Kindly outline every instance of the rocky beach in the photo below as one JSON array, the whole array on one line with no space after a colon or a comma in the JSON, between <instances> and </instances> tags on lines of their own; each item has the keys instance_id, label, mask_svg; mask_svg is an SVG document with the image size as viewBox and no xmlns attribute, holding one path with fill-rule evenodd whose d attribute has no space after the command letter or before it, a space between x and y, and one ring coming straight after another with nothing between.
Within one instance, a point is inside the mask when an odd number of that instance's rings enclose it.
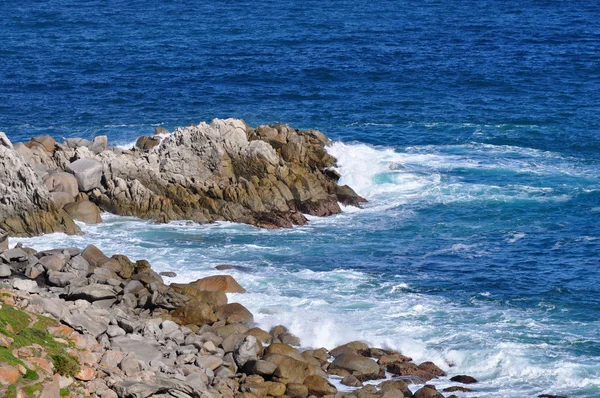
<instances>
[{"instance_id":1,"label":"rocky beach","mask_svg":"<svg viewBox=\"0 0 600 398\"><path fill-rule=\"evenodd\" d=\"M121 253L108 257L93 244L83 248L59 247L41 252L20 244L9 248L8 237L30 236L53 232L82 233L75 221L87 224L102 222L101 211L164 222L183 220L204 223L225 220L270 229L306 224L308 215L327 216L341 212L340 205L358 206L366 201L349 187L336 184L340 176L333 168L337 161L324 149L330 140L316 130L296 130L284 125L252 127L237 119L218 120L178 129L171 133L157 129L155 136L141 137L131 149L110 148L105 136L93 140L69 139L60 144L48 136L33 137L29 142L12 144L4 134L0 134L0 225L2 229L0 247L0 391L7 397L53 398L58 396L116 398L302 397L420 398L443 397L429 381L447 374L431 361L416 363L402 353L356 340L335 348L307 347L282 324L265 331L255 325L253 314L241 304L229 301L227 294L246 292L227 272L229 266L216 267L215 275L194 281L167 284L145 259L133 261ZM468 375L451 375L458 385L444 389L446 395L471 391L465 385L477 382Z\"/></svg>"}]
</instances>

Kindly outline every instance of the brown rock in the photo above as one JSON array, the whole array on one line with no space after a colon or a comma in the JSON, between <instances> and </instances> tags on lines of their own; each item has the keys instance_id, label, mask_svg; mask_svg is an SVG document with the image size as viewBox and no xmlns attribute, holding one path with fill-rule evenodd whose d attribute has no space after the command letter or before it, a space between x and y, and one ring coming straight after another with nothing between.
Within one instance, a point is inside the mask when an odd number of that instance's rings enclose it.
<instances>
[{"instance_id":1,"label":"brown rock","mask_svg":"<svg viewBox=\"0 0 600 398\"><path fill-rule=\"evenodd\" d=\"M444 396L436 390L434 386L430 385L425 385L424 387L418 390L414 393L414 398L444 398Z\"/></svg>"},{"instance_id":2,"label":"brown rock","mask_svg":"<svg viewBox=\"0 0 600 398\"><path fill-rule=\"evenodd\" d=\"M41 147L44 151L49 152L53 152L55 147L56 141L50 136L46 135L44 136L39 136L32 138L29 142L25 143L25 147L31 148L37 146Z\"/></svg>"},{"instance_id":3,"label":"brown rock","mask_svg":"<svg viewBox=\"0 0 600 398\"><path fill-rule=\"evenodd\" d=\"M286 395L290 397L291 398L307 398L309 393L308 388L308 387L303 384L297 383L288 383L286 387Z\"/></svg>"},{"instance_id":4,"label":"brown rock","mask_svg":"<svg viewBox=\"0 0 600 398\"><path fill-rule=\"evenodd\" d=\"M297 349L281 343L273 343L265 349L265 354L275 354L284 355L302 362L307 362L306 360L300 353Z\"/></svg>"},{"instance_id":5,"label":"brown rock","mask_svg":"<svg viewBox=\"0 0 600 398\"><path fill-rule=\"evenodd\" d=\"M284 355L276 354L268 354L263 357L264 360L274 363L278 366L276 371L274 373L274 380L285 384L294 383L303 383L306 377L314 373L312 366L307 363Z\"/></svg>"},{"instance_id":6,"label":"brown rock","mask_svg":"<svg viewBox=\"0 0 600 398\"><path fill-rule=\"evenodd\" d=\"M325 379L321 377L314 375L310 375L305 379L303 383L308 389L309 394L314 396L321 397L327 395L332 395L337 393L337 389L330 383Z\"/></svg>"},{"instance_id":7,"label":"brown rock","mask_svg":"<svg viewBox=\"0 0 600 398\"><path fill-rule=\"evenodd\" d=\"M94 245L90 243L84 250L80 255L86 260L87 260L90 265L94 267L99 267L104 263L110 260L107 256Z\"/></svg>"},{"instance_id":8,"label":"brown rock","mask_svg":"<svg viewBox=\"0 0 600 398\"><path fill-rule=\"evenodd\" d=\"M382 390L393 389L398 390L402 392L404 396L408 397L412 396L412 392L410 390L406 381L400 380L387 380L377 385Z\"/></svg>"},{"instance_id":9,"label":"brown rock","mask_svg":"<svg viewBox=\"0 0 600 398\"><path fill-rule=\"evenodd\" d=\"M234 278L229 275L216 275L197 280L193 283L199 290L204 291L219 291L233 293L245 293L246 291L242 286L237 283Z\"/></svg>"},{"instance_id":10,"label":"brown rock","mask_svg":"<svg viewBox=\"0 0 600 398\"><path fill-rule=\"evenodd\" d=\"M248 335L252 335L254 336L264 345L270 344L272 340L272 336L267 332L264 330L257 327L248 330L247 333Z\"/></svg>"},{"instance_id":11,"label":"brown rock","mask_svg":"<svg viewBox=\"0 0 600 398\"><path fill-rule=\"evenodd\" d=\"M466 375L459 375L452 377L450 380L454 382L457 382L465 384L470 384L477 383L477 380L473 377Z\"/></svg>"},{"instance_id":12,"label":"brown rock","mask_svg":"<svg viewBox=\"0 0 600 398\"><path fill-rule=\"evenodd\" d=\"M82 201L80 202L75 202L64 205L64 209L70 216L76 220L81 221L87 224L96 224L102 222L102 219L100 213L100 209L93 203L89 201Z\"/></svg>"},{"instance_id":13,"label":"brown rock","mask_svg":"<svg viewBox=\"0 0 600 398\"><path fill-rule=\"evenodd\" d=\"M361 381L356 378L355 376L351 375L347 375L341 380L341 384L352 387L360 387L363 385Z\"/></svg>"},{"instance_id":14,"label":"brown rock","mask_svg":"<svg viewBox=\"0 0 600 398\"><path fill-rule=\"evenodd\" d=\"M192 300L181 307L180 307L173 312L173 317L178 318L183 325L190 324L201 326L201 325L214 322L218 319L209 305L203 302L195 300Z\"/></svg>"},{"instance_id":15,"label":"brown rock","mask_svg":"<svg viewBox=\"0 0 600 398\"><path fill-rule=\"evenodd\" d=\"M355 341L339 346L334 349L330 351L331 356L336 357L343 353L353 353L358 354L362 350L368 350L369 348L368 344L360 341Z\"/></svg>"},{"instance_id":16,"label":"brown rock","mask_svg":"<svg viewBox=\"0 0 600 398\"><path fill-rule=\"evenodd\" d=\"M286 385L282 383L267 381L264 383L266 387L267 385L268 391L268 395L271 396L276 397L283 396L286 392Z\"/></svg>"},{"instance_id":17,"label":"brown rock","mask_svg":"<svg viewBox=\"0 0 600 398\"><path fill-rule=\"evenodd\" d=\"M412 358L396 353L392 353L394 354L389 354L379 357L378 362L381 365L385 366L391 363L397 362L401 363L408 362L412 361Z\"/></svg>"},{"instance_id":18,"label":"brown rock","mask_svg":"<svg viewBox=\"0 0 600 398\"><path fill-rule=\"evenodd\" d=\"M373 360L356 354L349 353L345 354L339 354L329 367L333 369L338 368L344 369L350 372L357 372L363 375L363 380L373 379L378 378L380 369L378 364Z\"/></svg>"},{"instance_id":19,"label":"brown rock","mask_svg":"<svg viewBox=\"0 0 600 398\"><path fill-rule=\"evenodd\" d=\"M200 291L193 283L187 284L179 284L173 283L169 285L171 289L180 294L196 299L198 301L207 303L215 311L220 307L227 304L228 300L226 294L222 292Z\"/></svg>"},{"instance_id":20,"label":"brown rock","mask_svg":"<svg viewBox=\"0 0 600 398\"><path fill-rule=\"evenodd\" d=\"M219 320L223 320L229 323L238 323L251 324L253 321L253 315L242 305L238 303L232 303L221 306L217 311L216 315Z\"/></svg>"},{"instance_id":21,"label":"brown rock","mask_svg":"<svg viewBox=\"0 0 600 398\"><path fill-rule=\"evenodd\" d=\"M60 192L68 194L73 201L79 192L78 187L77 179L70 173L62 172L55 171L45 176L43 180L46 186L50 192Z\"/></svg>"},{"instance_id":22,"label":"brown rock","mask_svg":"<svg viewBox=\"0 0 600 398\"><path fill-rule=\"evenodd\" d=\"M160 139L156 137L151 137L143 136L138 138L135 145L138 148L144 151L149 151L160 144Z\"/></svg>"}]
</instances>

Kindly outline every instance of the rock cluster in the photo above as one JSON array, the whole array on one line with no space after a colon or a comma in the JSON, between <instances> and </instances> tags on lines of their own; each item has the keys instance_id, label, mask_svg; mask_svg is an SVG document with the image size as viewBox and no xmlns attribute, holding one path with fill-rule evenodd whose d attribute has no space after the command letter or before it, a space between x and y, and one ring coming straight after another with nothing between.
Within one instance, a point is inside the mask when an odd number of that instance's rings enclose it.
<instances>
[{"instance_id":1,"label":"rock cluster","mask_svg":"<svg viewBox=\"0 0 600 398\"><path fill-rule=\"evenodd\" d=\"M337 186L339 176L333 169L336 160L328 155L325 148L329 141L322 133L315 130L295 130L286 125L250 127L238 119L216 120L178 129L170 135L163 132L157 137L142 137L131 151L108 147L106 137L96 137L94 141L72 138L59 145L49 136L35 137L25 144L19 143L13 147L4 135L0 141L5 143L3 153L10 152L10 164L0 164L0 169L11 174L0 177L0 181L23 180L20 197L9 203L21 207L2 213L22 215L28 210L43 210L42 216L34 220L24 219L19 226L11 219L0 224L13 235L31 235L57 230L78 232L72 223L66 225L72 218L87 223L101 222L100 209L108 212L164 222L171 220L188 220L205 223L222 220L245 223L267 228L287 227L308 222L304 214L326 216L340 212L339 203L356 206L365 201L348 186ZM54 226L63 221L65 226Z\"/></svg>"},{"instance_id":2,"label":"rock cluster","mask_svg":"<svg viewBox=\"0 0 600 398\"><path fill-rule=\"evenodd\" d=\"M27 385L26 372L33 371L44 377L34 382L52 397L52 391L67 387L71 397L88 396L104 398L131 397L191 398L228 397L242 398L269 397L338 397L363 398L442 397L435 387L428 385L413 392L408 386L412 383L421 384L446 374L431 362L414 364L411 359L397 352L372 347L356 340L329 351L325 348L299 350L300 341L283 326L277 326L268 331L255 327L251 313L239 303L229 303L225 291L245 291L230 275L217 275L186 284L166 284L144 259L134 262L122 255L107 256L92 244L84 249L66 248L38 252L19 245L0 252L0 281L5 287L0 293L0 301L33 314L47 316L59 321L41 323L46 329L40 332L53 336L47 347L63 344L69 355L76 359L77 366L70 375L58 370L66 368L51 357L43 346L25 345L22 334L13 335L21 342L19 346L2 336L3 327L0 314L0 355L3 345L12 350L15 359L26 365L20 369L8 363L0 365L0 392L10 384ZM338 391L330 381L333 377L340 379L342 384L355 388L351 393ZM473 378L463 375L457 381L473 382ZM386 371L401 379L386 379ZM362 383L382 379L377 385Z\"/></svg>"}]
</instances>

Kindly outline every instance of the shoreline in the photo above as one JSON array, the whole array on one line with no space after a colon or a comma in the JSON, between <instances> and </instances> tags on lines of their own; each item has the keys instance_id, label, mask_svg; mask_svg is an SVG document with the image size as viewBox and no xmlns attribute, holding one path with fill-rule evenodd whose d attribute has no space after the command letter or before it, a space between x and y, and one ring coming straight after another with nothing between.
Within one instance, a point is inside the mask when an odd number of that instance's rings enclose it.
<instances>
[{"instance_id":1,"label":"shoreline","mask_svg":"<svg viewBox=\"0 0 600 398\"><path fill-rule=\"evenodd\" d=\"M107 397L149 396L165 388L176 388L192 397L225 396L245 397L282 396L298 397L317 396L357 397L374 395L380 397L413 396L408 384L397 379L393 382L385 382L386 374L394 373L408 382L423 384L446 373L432 363L416 365L408 357L359 342L352 342L328 351L324 348L299 351L302 343L283 326L277 326L269 332L254 326L252 314L240 304L227 302L226 291L242 293L244 289L230 276L222 274L186 284L164 285L160 276L153 271L144 259L134 263L122 255L107 257L95 247L89 246L83 251L71 248L40 252L18 246L0 254L0 256L13 275L2 279L4 286L10 279L13 290L3 290L0 298L32 312L50 315L61 322L62 336L81 342L83 351L74 352L85 365L85 373L77 374L69 388L78 384L92 396ZM162 376L190 369L190 359L198 374L202 370L211 381L195 392L191 386L173 386ZM119 357L118 350L138 352L139 370L127 373L127 365L136 361L120 362L107 369L104 359L107 355ZM177 355L175 360L167 363L165 351L184 350L194 338L206 339L195 352ZM153 386L158 390L148 395L133 392L152 379L163 380ZM439 397L433 388L424 387L414 391L414 397ZM352 393L339 391L327 380L333 378L350 387L355 387ZM215 380L224 382L228 387L214 395ZM49 372L45 377L56 379L51 384L69 382ZM247 360L257 361L256 369L247 367ZM207 339L213 342L212 351L205 351ZM151 349L143 339L155 339ZM41 372L34 364L32 371ZM132 297L130 292L141 289ZM269 370L257 369L265 365ZM245 354L249 359L238 359ZM377 383L378 389L368 383ZM89 269L84 273L86 261ZM106 380L105 386L98 380Z\"/></svg>"}]
</instances>

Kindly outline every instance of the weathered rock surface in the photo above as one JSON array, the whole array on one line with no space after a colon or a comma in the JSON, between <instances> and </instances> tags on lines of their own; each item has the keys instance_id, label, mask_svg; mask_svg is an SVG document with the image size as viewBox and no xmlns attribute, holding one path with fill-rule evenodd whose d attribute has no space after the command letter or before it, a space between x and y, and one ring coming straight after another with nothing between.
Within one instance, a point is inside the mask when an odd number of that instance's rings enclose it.
<instances>
[{"instance_id":1,"label":"weathered rock surface","mask_svg":"<svg viewBox=\"0 0 600 398\"><path fill-rule=\"evenodd\" d=\"M51 200L49 191L27 160L16 151L4 133L0 133L0 189L0 227L12 236L30 236L59 231L73 234L80 232L70 216L58 208Z\"/></svg>"}]
</instances>

